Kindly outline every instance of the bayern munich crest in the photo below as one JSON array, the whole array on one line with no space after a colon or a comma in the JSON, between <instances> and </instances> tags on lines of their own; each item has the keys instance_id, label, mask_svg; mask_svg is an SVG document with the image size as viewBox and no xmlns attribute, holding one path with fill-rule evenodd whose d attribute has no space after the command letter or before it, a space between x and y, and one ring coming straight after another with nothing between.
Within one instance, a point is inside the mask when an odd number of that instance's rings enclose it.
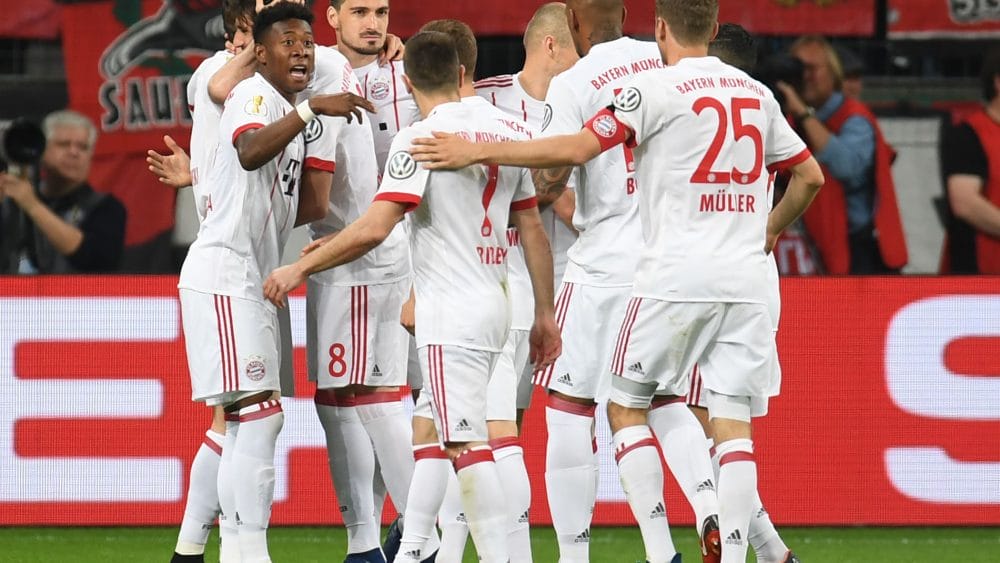
<instances>
[{"instance_id":1,"label":"bayern munich crest","mask_svg":"<svg viewBox=\"0 0 1000 563\"><path fill-rule=\"evenodd\" d=\"M380 101L385 99L390 95L391 86L387 81L376 80L370 87L370 98L373 100Z\"/></svg>"},{"instance_id":2,"label":"bayern munich crest","mask_svg":"<svg viewBox=\"0 0 1000 563\"><path fill-rule=\"evenodd\" d=\"M639 107L642 98L639 90L633 87L628 87L617 95L614 101L614 105L616 109L625 112L629 112L633 111Z\"/></svg>"},{"instance_id":3,"label":"bayern munich crest","mask_svg":"<svg viewBox=\"0 0 1000 563\"><path fill-rule=\"evenodd\" d=\"M390 176L395 179L402 180L406 179L414 175L417 168L417 164L410 153L405 151L398 151L390 157L387 167Z\"/></svg>"},{"instance_id":4,"label":"bayern munich crest","mask_svg":"<svg viewBox=\"0 0 1000 563\"><path fill-rule=\"evenodd\" d=\"M604 114L598 117L593 121L592 128L596 133L602 137L610 139L618 132L618 126L613 116Z\"/></svg>"},{"instance_id":5,"label":"bayern munich crest","mask_svg":"<svg viewBox=\"0 0 1000 563\"><path fill-rule=\"evenodd\" d=\"M263 379L266 373L266 366L262 359L258 357L251 357L246 365L246 375L248 379L255 382L260 381Z\"/></svg>"}]
</instances>

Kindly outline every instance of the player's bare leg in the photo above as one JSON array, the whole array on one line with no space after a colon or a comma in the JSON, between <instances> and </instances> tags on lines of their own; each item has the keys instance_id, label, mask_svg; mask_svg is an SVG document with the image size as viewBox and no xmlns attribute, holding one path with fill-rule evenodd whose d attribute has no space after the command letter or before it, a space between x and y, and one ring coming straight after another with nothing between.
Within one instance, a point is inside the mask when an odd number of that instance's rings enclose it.
<instances>
[{"instance_id":1,"label":"player's bare leg","mask_svg":"<svg viewBox=\"0 0 1000 563\"><path fill-rule=\"evenodd\" d=\"M648 416L648 423L658 442L667 465L695 513L696 531L702 546L703 563L716 563L722 555L718 527L718 514L719 506L716 488L717 476L713 468L705 431L682 397L674 395L656 395L653 400Z\"/></svg>"},{"instance_id":2,"label":"player's bare leg","mask_svg":"<svg viewBox=\"0 0 1000 563\"><path fill-rule=\"evenodd\" d=\"M186 504L172 563L193 562L204 562L204 550L212 527L220 512L218 485L218 473L226 430L223 407L215 405L212 409L212 423L192 463ZM235 531L233 527L231 541L235 541Z\"/></svg>"},{"instance_id":3,"label":"player's bare leg","mask_svg":"<svg viewBox=\"0 0 1000 563\"><path fill-rule=\"evenodd\" d=\"M237 520L240 561L245 562L270 562L266 534L270 518L274 484L274 454L277 437L283 425L284 417L281 407L279 393L267 391L248 396L225 407L227 430L224 458L229 457L229 467L221 466L219 473L220 485L225 479L232 483L234 516Z\"/></svg>"},{"instance_id":4,"label":"player's bare leg","mask_svg":"<svg viewBox=\"0 0 1000 563\"><path fill-rule=\"evenodd\" d=\"M647 423L647 408L634 408L618 404L613 398L608 404L608 417L613 435L616 461L618 465L621 483L632 511L639 525L646 551L646 558L649 563L669 563L679 559L671 538L663 496L664 477L656 442ZM622 378L614 376L617 384Z\"/></svg>"},{"instance_id":5,"label":"player's bare leg","mask_svg":"<svg viewBox=\"0 0 1000 563\"><path fill-rule=\"evenodd\" d=\"M746 420L716 416L712 416L714 409L710 401L709 405L713 434L717 440L716 450L720 466L718 491L720 502L720 530L723 538L722 563L745 563L748 544L747 539L757 486L757 472L754 457L748 406ZM723 412L730 417L732 411L728 409Z\"/></svg>"},{"instance_id":6,"label":"player's bare leg","mask_svg":"<svg viewBox=\"0 0 1000 563\"><path fill-rule=\"evenodd\" d=\"M399 550L394 561L410 563L426 560L435 553L428 548L432 537L436 539L435 522L446 492L451 466L446 452L440 445L433 419L415 413L412 421L413 433L413 455L415 462L412 483L409 489L404 517L405 525Z\"/></svg>"},{"instance_id":7,"label":"player's bare leg","mask_svg":"<svg viewBox=\"0 0 1000 563\"><path fill-rule=\"evenodd\" d=\"M550 390L546 410L546 423L549 437L546 447L546 488L551 514L560 552L559 563L585 563L589 561L590 528L596 496L598 465L596 457L595 426L594 415L597 404L591 399L573 397Z\"/></svg>"}]
</instances>

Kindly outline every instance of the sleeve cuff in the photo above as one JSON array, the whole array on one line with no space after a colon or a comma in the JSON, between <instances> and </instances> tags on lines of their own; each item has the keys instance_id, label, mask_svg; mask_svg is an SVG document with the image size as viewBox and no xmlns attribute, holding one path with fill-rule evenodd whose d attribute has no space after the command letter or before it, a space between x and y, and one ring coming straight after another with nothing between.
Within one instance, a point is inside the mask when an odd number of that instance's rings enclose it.
<instances>
[{"instance_id":1,"label":"sleeve cuff","mask_svg":"<svg viewBox=\"0 0 1000 563\"><path fill-rule=\"evenodd\" d=\"M406 207L406 212L410 212L421 204L422 198L414 194L398 192L381 192L376 194L374 201L387 201L402 204Z\"/></svg>"},{"instance_id":2,"label":"sleeve cuff","mask_svg":"<svg viewBox=\"0 0 1000 563\"><path fill-rule=\"evenodd\" d=\"M309 169L320 170L326 172L335 173L336 169L336 164L335 162L313 157L306 157L304 164L304 168Z\"/></svg>"},{"instance_id":3,"label":"sleeve cuff","mask_svg":"<svg viewBox=\"0 0 1000 563\"><path fill-rule=\"evenodd\" d=\"M790 158L769 164L767 168L769 172L780 172L799 164L809 159L812 155L811 151L807 148L796 155Z\"/></svg>"},{"instance_id":4,"label":"sleeve cuff","mask_svg":"<svg viewBox=\"0 0 1000 563\"><path fill-rule=\"evenodd\" d=\"M620 144L627 142L633 135L631 129L625 124L618 119L614 112L606 108L599 112L584 125L584 128L590 130L595 136L599 142L601 147L601 151L604 152Z\"/></svg>"},{"instance_id":5,"label":"sleeve cuff","mask_svg":"<svg viewBox=\"0 0 1000 563\"><path fill-rule=\"evenodd\" d=\"M264 125L260 123L248 123L237 128L234 132L232 138L232 142L234 146L238 137L244 133L248 131L264 128Z\"/></svg>"},{"instance_id":6,"label":"sleeve cuff","mask_svg":"<svg viewBox=\"0 0 1000 563\"><path fill-rule=\"evenodd\" d=\"M528 198L512 202L511 207L510 206L511 211L522 211L537 207L537 197L533 196Z\"/></svg>"}]
</instances>

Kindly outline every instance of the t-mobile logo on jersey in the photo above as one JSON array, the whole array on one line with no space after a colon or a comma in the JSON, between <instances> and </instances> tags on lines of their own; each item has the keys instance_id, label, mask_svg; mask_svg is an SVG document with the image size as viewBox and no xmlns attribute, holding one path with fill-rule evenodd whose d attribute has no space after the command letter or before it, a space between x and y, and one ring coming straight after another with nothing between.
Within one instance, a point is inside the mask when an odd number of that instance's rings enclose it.
<instances>
[{"instance_id":1,"label":"t-mobile logo on jersey","mask_svg":"<svg viewBox=\"0 0 1000 563\"><path fill-rule=\"evenodd\" d=\"M1000 295L958 295L929 298L914 302L902 308L891 321L886 335L885 370L889 394L896 406L914 416L942 421L985 422L1000 422L1000 379L996 372L996 345L1000 337ZM1000 477L1000 461L997 457L996 443L986 440L972 459L957 459L948 452L968 436L956 431L955 442L950 444L922 441L933 445L889 447L885 452L886 471L894 487L905 496L921 501L954 504L1000 504L1000 490L995 486Z\"/></svg>"}]
</instances>

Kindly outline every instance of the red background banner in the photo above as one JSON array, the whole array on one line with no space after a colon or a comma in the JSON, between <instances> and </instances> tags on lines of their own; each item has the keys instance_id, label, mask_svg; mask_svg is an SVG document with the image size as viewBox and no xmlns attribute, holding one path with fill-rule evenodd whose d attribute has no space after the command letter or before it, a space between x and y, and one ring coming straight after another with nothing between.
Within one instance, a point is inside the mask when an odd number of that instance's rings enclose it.
<instances>
[{"instance_id":1,"label":"red background banner","mask_svg":"<svg viewBox=\"0 0 1000 563\"><path fill-rule=\"evenodd\" d=\"M949 38L975 38L1000 36L1000 3L977 0L888 0L888 34L890 39Z\"/></svg>"},{"instance_id":2,"label":"red background banner","mask_svg":"<svg viewBox=\"0 0 1000 563\"><path fill-rule=\"evenodd\" d=\"M783 312L779 341L784 377L781 396L772 401L769 417L757 421L755 433L762 496L776 523L820 525L995 524L1000 518L1000 363L1000 278L896 278L783 279ZM105 525L177 524L181 514L189 466L209 420L207 409L191 402L173 277L20 277L0 281L0 451L0 524ZM294 355L299 378L297 397L285 399L286 423L279 442L274 524L337 523L339 519L312 401L313 385L304 381L304 355L300 346ZM524 445L533 487L532 522L549 522L544 490L544 412L538 393L526 420ZM603 474L596 524L632 524L611 470ZM691 513L672 480L666 489L671 523L691 523ZM613 467L606 433L601 436L602 469ZM302 295L292 302L293 324L301 332Z\"/></svg>"},{"instance_id":3,"label":"red background banner","mask_svg":"<svg viewBox=\"0 0 1000 563\"><path fill-rule=\"evenodd\" d=\"M0 37L9 38L42 39L57 39L60 27L58 8L53 0L22 0L17 2L7 2L4 6L4 16L0 20Z\"/></svg>"}]
</instances>

